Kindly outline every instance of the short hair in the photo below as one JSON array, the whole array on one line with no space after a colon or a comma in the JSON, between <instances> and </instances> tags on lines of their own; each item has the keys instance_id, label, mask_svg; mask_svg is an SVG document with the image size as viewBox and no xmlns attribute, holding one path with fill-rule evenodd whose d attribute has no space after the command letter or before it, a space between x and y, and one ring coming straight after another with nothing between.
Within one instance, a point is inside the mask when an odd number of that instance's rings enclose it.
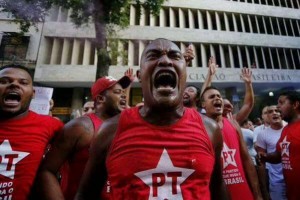
<instances>
[{"instance_id":1,"label":"short hair","mask_svg":"<svg viewBox=\"0 0 300 200\"><path fill-rule=\"evenodd\" d=\"M202 93L200 98L203 103L204 99L203 97L205 93L209 90L213 89L219 91L220 91L217 87L213 86L209 86L205 88Z\"/></svg>"},{"instance_id":2,"label":"short hair","mask_svg":"<svg viewBox=\"0 0 300 200\"><path fill-rule=\"evenodd\" d=\"M5 65L1 67L0 66L0 71L4 70L5 69L11 68L16 69L21 69L27 72L33 81L33 77L30 71L27 67L21 65L15 64L8 64L10 65Z\"/></svg>"},{"instance_id":3,"label":"short hair","mask_svg":"<svg viewBox=\"0 0 300 200\"><path fill-rule=\"evenodd\" d=\"M241 126L243 126L249 122L250 120L251 122L251 120L247 118L247 120L246 118L243 122L242 120Z\"/></svg>"},{"instance_id":4,"label":"short hair","mask_svg":"<svg viewBox=\"0 0 300 200\"><path fill-rule=\"evenodd\" d=\"M200 88L197 87L193 85L187 85L186 88L191 87L195 88L197 93L196 94L196 95L199 99L200 95Z\"/></svg>"},{"instance_id":5,"label":"short hair","mask_svg":"<svg viewBox=\"0 0 300 200\"><path fill-rule=\"evenodd\" d=\"M288 100L292 103L294 103L298 101L300 102L300 93L294 90L287 90L289 91L284 91L279 94L279 96L286 96Z\"/></svg>"}]
</instances>

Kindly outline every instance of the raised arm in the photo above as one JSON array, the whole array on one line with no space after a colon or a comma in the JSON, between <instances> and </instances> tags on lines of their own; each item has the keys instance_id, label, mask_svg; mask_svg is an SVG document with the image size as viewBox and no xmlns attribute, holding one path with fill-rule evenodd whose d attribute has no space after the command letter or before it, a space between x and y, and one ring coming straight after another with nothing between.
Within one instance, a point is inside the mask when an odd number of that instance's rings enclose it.
<instances>
[{"instance_id":1,"label":"raised arm","mask_svg":"<svg viewBox=\"0 0 300 200\"><path fill-rule=\"evenodd\" d=\"M225 200L230 199L229 197L229 193L227 192L225 184L222 175L221 153L223 146L223 139L221 131L217 123L211 119L203 115L201 115L206 129L209 136L212 142L215 152L215 163L211 179L210 185L211 199L220 200Z\"/></svg>"},{"instance_id":2,"label":"raised arm","mask_svg":"<svg viewBox=\"0 0 300 200\"><path fill-rule=\"evenodd\" d=\"M135 76L134 72L132 68L128 68L125 72L124 75L129 77L131 81L131 84L125 89L126 101L126 107L129 108L130 108L129 103L130 98L130 94L131 86L135 78Z\"/></svg>"},{"instance_id":3,"label":"raised arm","mask_svg":"<svg viewBox=\"0 0 300 200\"><path fill-rule=\"evenodd\" d=\"M61 188L56 176L58 172L62 165L66 162L68 157L76 148L77 143L82 134L86 134L88 127L83 124L87 123L91 123L87 118L83 117L71 121L65 125L63 129L61 134L59 134L57 138L55 138L54 142L50 150L46 155L45 159L44 159L37 176L36 183L37 188L36 191L38 193L39 199L50 200L63 200L64 198ZM88 130L92 132L94 130Z\"/></svg>"},{"instance_id":4,"label":"raised arm","mask_svg":"<svg viewBox=\"0 0 300 200\"><path fill-rule=\"evenodd\" d=\"M187 48L186 49L186 50L183 54L184 59L185 58L186 63L187 67L194 58L195 57L194 52L192 46L192 44L189 44Z\"/></svg>"},{"instance_id":5,"label":"raised arm","mask_svg":"<svg viewBox=\"0 0 300 200\"><path fill-rule=\"evenodd\" d=\"M244 68L242 69L241 78L245 84L245 96L243 104L240 110L235 114L235 118L238 123L240 124L246 119L247 119L253 108L254 104L254 93L252 83L252 71L248 68Z\"/></svg>"},{"instance_id":6,"label":"raised arm","mask_svg":"<svg viewBox=\"0 0 300 200\"><path fill-rule=\"evenodd\" d=\"M101 192L105 185L107 178L107 174L106 167L105 163L109 148L113 139L115 135L116 130L119 118L119 115L111 118L105 121L102 125L97 136L91 146L90 155L89 159L86 165L86 167L81 180L79 188L76 195L75 200L83 200L100 199Z\"/></svg>"},{"instance_id":7,"label":"raised arm","mask_svg":"<svg viewBox=\"0 0 300 200\"><path fill-rule=\"evenodd\" d=\"M212 80L215 74L218 67L219 67L216 63L216 59L214 57L210 57L208 62L208 66L209 68L204 82L201 88L200 98L202 94L205 89L206 88L210 86L211 86Z\"/></svg>"}]
</instances>

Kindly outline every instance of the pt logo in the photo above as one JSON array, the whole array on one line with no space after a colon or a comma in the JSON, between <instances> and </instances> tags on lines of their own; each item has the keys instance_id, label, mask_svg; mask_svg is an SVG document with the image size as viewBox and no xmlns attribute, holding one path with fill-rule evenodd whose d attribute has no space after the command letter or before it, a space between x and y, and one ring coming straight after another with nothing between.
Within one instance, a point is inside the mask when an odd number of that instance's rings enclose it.
<instances>
[{"instance_id":1,"label":"pt logo","mask_svg":"<svg viewBox=\"0 0 300 200\"><path fill-rule=\"evenodd\" d=\"M9 140L4 140L0 146L0 175L2 175L11 179L14 179L15 171L15 165L24 158L30 154L26 152L14 151L13 151L9 142Z\"/></svg>"},{"instance_id":2,"label":"pt logo","mask_svg":"<svg viewBox=\"0 0 300 200\"><path fill-rule=\"evenodd\" d=\"M287 141L287 136L285 136L283 140L280 144L282 150L281 155L284 156L284 155L288 157L289 157L289 150L290 142Z\"/></svg>"},{"instance_id":3,"label":"pt logo","mask_svg":"<svg viewBox=\"0 0 300 200\"><path fill-rule=\"evenodd\" d=\"M227 143L223 143L223 147L221 155L223 159L223 167L224 169L229 165L231 164L232 165L236 167L237 167L237 165L234 156L235 158L236 149L231 149L225 144Z\"/></svg>"},{"instance_id":4,"label":"pt logo","mask_svg":"<svg viewBox=\"0 0 300 200\"><path fill-rule=\"evenodd\" d=\"M149 200L168 199L177 200L181 200L183 199L181 190L180 186L195 170L191 169L175 167L172 162L168 153L166 149L164 149L157 165L156 168L151 169L136 173L134 174L138 177L147 185L150 187Z\"/></svg>"}]
</instances>

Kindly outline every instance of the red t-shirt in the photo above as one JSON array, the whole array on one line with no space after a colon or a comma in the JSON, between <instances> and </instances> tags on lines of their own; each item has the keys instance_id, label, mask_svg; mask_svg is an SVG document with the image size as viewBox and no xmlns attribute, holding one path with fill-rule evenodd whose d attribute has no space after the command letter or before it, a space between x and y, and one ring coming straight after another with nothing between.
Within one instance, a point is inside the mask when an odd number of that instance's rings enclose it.
<instances>
[{"instance_id":1,"label":"red t-shirt","mask_svg":"<svg viewBox=\"0 0 300 200\"><path fill-rule=\"evenodd\" d=\"M53 137L55 133L61 129L63 125L60 121L49 116L41 115L35 113L31 111L29 111L28 115L19 119L4 120L0 121L0 191L0 199L19 200L27 200L39 166L45 152L45 150L49 142Z\"/></svg>"},{"instance_id":2,"label":"red t-shirt","mask_svg":"<svg viewBox=\"0 0 300 200\"><path fill-rule=\"evenodd\" d=\"M62 172L62 180L61 185L64 196L66 200L73 200L75 196L79 186L82 175L89 157L89 152L90 144L83 148L77 152L76 152L70 157L68 161L64 167ZM85 115L85 116L89 117L93 124L94 128L94 135L98 130L102 123L102 120L93 113L92 113Z\"/></svg>"},{"instance_id":3,"label":"red t-shirt","mask_svg":"<svg viewBox=\"0 0 300 200\"><path fill-rule=\"evenodd\" d=\"M232 125L228 119L223 118L223 127L222 131L223 135L223 149L221 155L223 163L223 178L229 192L231 196L232 200L252 200L254 199L251 191L246 179L244 170L243 165L241 159L240 150L239 137L237 131L233 125Z\"/></svg>"},{"instance_id":4,"label":"red t-shirt","mask_svg":"<svg viewBox=\"0 0 300 200\"><path fill-rule=\"evenodd\" d=\"M289 200L299 200L300 198L300 192L298 184L299 184L300 174L300 121L298 121L291 124L288 124L283 130L280 138L277 143L277 150L281 153L281 157L283 170L283 174L286 182L287 192L287 196Z\"/></svg>"},{"instance_id":5,"label":"red t-shirt","mask_svg":"<svg viewBox=\"0 0 300 200\"><path fill-rule=\"evenodd\" d=\"M186 108L183 117L173 125L167 126L155 126L144 121L141 117L136 106L135 108L124 110L121 114L116 135L109 152L106 163L108 178L106 190L110 199L122 199L126 200L139 199L185 199L189 200L202 199L210 199L210 180L215 161L213 146L208 136L201 118L197 110Z\"/></svg>"}]
</instances>

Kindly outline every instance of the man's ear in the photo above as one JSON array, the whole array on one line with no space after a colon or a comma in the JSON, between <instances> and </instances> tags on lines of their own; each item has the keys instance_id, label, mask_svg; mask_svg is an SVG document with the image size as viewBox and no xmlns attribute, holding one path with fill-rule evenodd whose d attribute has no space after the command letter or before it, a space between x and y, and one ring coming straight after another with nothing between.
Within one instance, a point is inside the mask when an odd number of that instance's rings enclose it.
<instances>
[{"instance_id":1,"label":"man's ear","mask_svg":"<svg viewBox=\"0 0 300 200\"><path fill-rule=\"evenodd\" d=\"M295 110L299 110L300 108L300 102L299 101L295 101L293 105L293 106Z\"/></svg>"},{"instance_id":2,"label":"man's ear","mask_svg":"<svg viewBox=\"0 0 300 200\"><path fill-rule=\"evenodd\" d=\"M99 103L103 103L105 100L105 96L104 95L100 95L100 94L96 96L96 102Z\"/></svg>"},{"instance_id":3,"label":"man's ear","mask_svg":"<svg viewBox=\"0 0 300 200\"><path fill-rule=\"evenodd\" d=\"M136 72L136 76L139 82L141 83L140 70L137 70Z\"/></svg>"},{"instance_id":4,"label":"man's ear","mask_svg":"<svg viewBox=\"0 0 300 200\"><path fill-rule=\"evenodd\" d=\"M35 89L33 89L33 92L32 99L36 98L35 97Z\"/></svg>"}]
</instances>

